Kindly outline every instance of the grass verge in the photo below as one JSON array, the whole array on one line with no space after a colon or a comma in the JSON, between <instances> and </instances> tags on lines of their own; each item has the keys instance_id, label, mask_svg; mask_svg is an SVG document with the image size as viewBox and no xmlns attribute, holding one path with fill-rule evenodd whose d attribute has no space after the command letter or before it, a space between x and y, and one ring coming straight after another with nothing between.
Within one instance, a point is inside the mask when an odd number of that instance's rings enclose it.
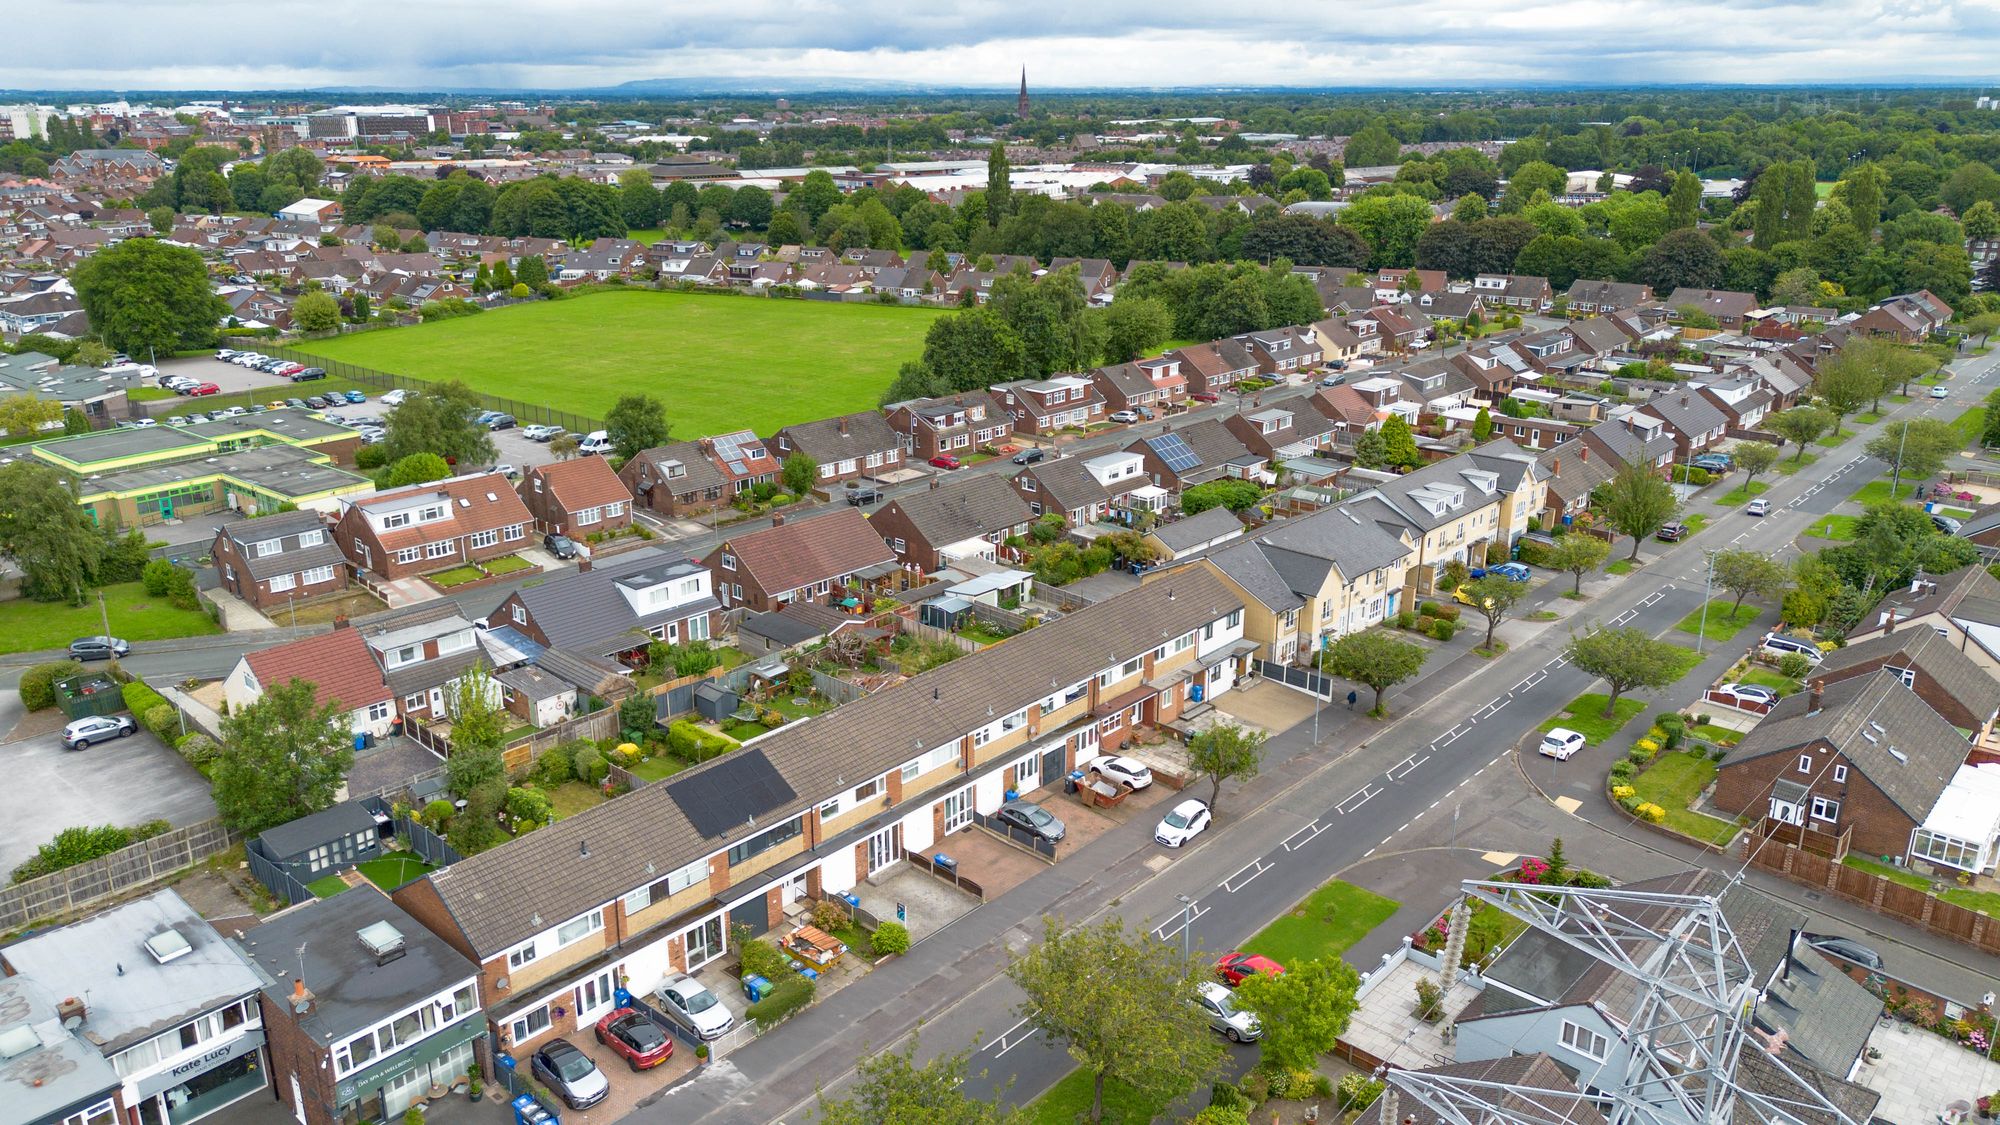
<instances>
[{"instance_id":1,"label":"grass verge","mask_svg":"<svg viewBox=\"0 0 2000 1125\"><path fill-rule=\"evenodd\" d=\"M1561 726L1581 733L1589 743L1598 744L1612 737L1634 717L1646 708L1647 704L1641 699L1626 697L1618 700L1609 719L1604 717L1607 693L1586 693L1575 698L1557 715L1543 722L1539 728L1543 733Z\"/></svg>"},{"instance_id":2,"label":"grass verge","mask_svg":"<svg viewBox=\"0 0 2000 1125\"><path fill-rule=\"evenodd\" d=\"M1735 507L1746 503L1751 499L1767 491L1770 486L1767 482L1751 481L1714 500L1717 505L1727 507Z\"/></svg>"},{"instance_id":3,"label":"grass verge","mask_svg":"<svg viewBox=\"0 0 2000 1125\"><path fill-rule=\"evenodd\" d=\"M1716 764L1707 757L1678 752L1660 754L1648 768L1635 776L1631 782L1641 800L1653 803L1666 810L1665 826L1688 836L1717 845L1726 844L1739 831L1735 823L1693 811L1689 807L1716 775Z\"/></svg>"},{"instance_id":4,"label":"grass verge","mask_svg":"<svg viewBox=\"0 0 2000 1125\"><path fill-rule=\"evenodd\" d=\"M1933 881L1914 872L1851 853L1841 860L1846 865L1877 875L1904 886L1931 893ZM2000 916L2000 893L1977 891L1965 888L1951 888L1935 894L1938 899L1971 910L1994 916Z\"/></svg>"},{"instance_id":5,"label":"grass verge","mask_svg":"<svg viewBox=\"0 0 2000 1125\"><path fill-rule=\"evenodd\" d=\"M1244 944L1241 948L1273 958L1283 965L1337 956L1394 914L1400 903L1344 881L1336 880L1326 883Z\"/></svg>"},{"instance_id":6,"label":"grass verge","mask_svg":"<svg viewBox=\"0 0 2000 1125\"><path fill-rule=\"evenodd\" d=\"M1077 1068L1026 1107L1023 1125L1073 1125L1082 1119L1091 1107L1095 1081L1089 1072ZM1106 1079L1102 1125L1148 1125L1165 1107L1142 1096L1125 1084L1114 1079Z\"/></svg>"},{"instance_id":7,"label":"grass verge","mask_svg":"<svg viewBox=\"0 0 2000 1125\"><path fill-rule=\"evenodd\" d=\"M107 616L111 635L130 641L146 641L216 634L223 631L202 611L177 609L163 597L150 597L139 582L108 585L88 594L84 606L16 599L0 603L0 653L63 649L76 638L103 634ZM102 614L95 593L105 596Z\"/></svg>"},{"instance_id":8,"label":"grass verge","mask_svg":"<svg viewBox=\"0 0 2000 1125\"><path fill-rule=\"evenodd\" d=\"M1849 500L1865 506L1887 502L1892 499L1890 482L1886 480L1878 480L1867 483L1850 495ZM1915 483L1903 483L1896 486L1894 499L1899 501L1907 498L1914 493L1916 487Z\"/></svg>"},{"instance_id":9,"label":"grass verge","mask_svg":"<svg viewBox=\"0 0 2000 1125\"><path fill-rule=\"evenodd\" d=\"M1860 520L1860 516L1848 515L1829 515L1816 520L1808 528L1805 534L1809 536L1837 541L1847 541L1856 538L1856 526Z\"/></svg>"},{"instance_id":10,"label":"grass verge","mask_svg":"<svg viewBox=\"0 0 2000 1125\"><path fill-rule=\"evenodd\" d=\"M1620 576L1628 575L1637 565L1630 558L1625 558L1614 561L1605 567L1605 573Z\"/></svg>"},{"instance_id":11,"label":"grass verge","mask_svg":"<svg viewBox=\"0 0 2000 1125\"><path fill-rule=\"evenodd\" d=\"M1755 621L1762 611L1754 605L1744 605L1732 611L1729 607L1712 601L1706 608L1706 615L1700 607L1685 617L1676 625L1678 631L1702 636L1708 640L1726 642L1744 627Z\"/></svg>"},{"instance_id":12,"label":"grass verge","mask_svg":"<svg viewBox=\"0 0 2000 1125\"><path fill-rule=\"evenodd\" d=\"M1803 469L1811 466L1819 460L1819 454L1808 451L1803 456L1796 459L1788 457L1780 461L1775 467L1777 471L1786 475L1792 475Z\"/></svg>"}]
</instances>

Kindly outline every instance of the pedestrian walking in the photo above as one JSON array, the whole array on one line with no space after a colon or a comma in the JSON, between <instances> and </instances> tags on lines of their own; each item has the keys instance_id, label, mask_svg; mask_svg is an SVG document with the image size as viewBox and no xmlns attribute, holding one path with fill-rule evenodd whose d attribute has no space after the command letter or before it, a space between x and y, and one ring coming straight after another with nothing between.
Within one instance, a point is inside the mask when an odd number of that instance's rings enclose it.
<instances>
[{"instance_id":1,"label":"pedestrian walking","mask_svg":"<svg viewBox=\"0 0 2000 1125\"><path fill-rule=\"evenodd\" d=\"M1350 690L1347 694L1346 701L1348 710L1354 709L1358 698L1358 693L1354 690Z\"/></svg>"}]
</instances>

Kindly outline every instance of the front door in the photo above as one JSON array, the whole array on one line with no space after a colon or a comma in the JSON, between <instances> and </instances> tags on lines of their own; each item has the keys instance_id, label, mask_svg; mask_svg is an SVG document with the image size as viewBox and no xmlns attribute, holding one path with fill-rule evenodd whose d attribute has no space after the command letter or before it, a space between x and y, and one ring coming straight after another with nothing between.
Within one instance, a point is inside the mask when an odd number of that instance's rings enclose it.
<instances>
[{"instance_id":1,"label":"front door","mask_svg":"<svg viewBox=\"0 0 2000 1125\"><path fill-rule=\"evenodd\" d=\"M601 972L585 979L575 990L577 1026L581 1028L593 1023L602 1015L610 1011L614 1005L613 996L616 985L617 974L615 969Z\"/></svg>"},{"instance_id":2,"label":"front door","mask_svg":"<svg viewBox=\"0 0 2000 1125\"><path fill-rule=\"evenodd\" d=\"M1770 814L1771 818L1788 825L1802 826L1805 822L1805 810L1803 805L1785 801L1772 797L1770 801Z\"/></svg>"},{"instance_id":3,"label":"front door","mask_svg":"<svg viewBox=\"0 0 2000 1125\"><path fill-rule=\"evenodd\" d=\"M692 973L723 952L723 939L722 920L718 915L684 934L686 971Z\"/></svg>"},{"instance_id":4,"label":"front door","mask_svg":"<svg viewBox=\"0 0 2000 1125\"><path fill-rule=\"evenodd\" d=\"M1040 775L1040 784L1044 786L1051 785L1060 779L1063 773L1063 746L1057 745L1046 750L1041 754Z\"/></svg>"},{"instance_id":5,"label":"front door","mask_svg":"<svg viewBox=\"0 0 2000 1125\"><path fill-rule=\"evenodd\" d=\"M1075 742L1075 750L1072 760L1077 768L1098 756L1100 752L1099 733L1096 725L1092 724L1077 734Z\"/></svg>"},{"instance_id":6,"label":"front door","mask_svg":"<svg viewBox=\"0 0 2000 1125\"><path fill-rule=\"evenodd\" d=\"M868 875L872 876L902 859L904 853L901 840L900 823L874 834L868 838Z\"/></svg>"},{"instance_id":7,"label":"front door","mask_svg":"<svg viewBox=\"0 0 2000 1125\"><path fill-rule=\"evenodd\" d=\"M441 718L445 716L445 696L444 689L440 686L429 689L429 708L433 718Z\"/></svg>"}]
</instances>

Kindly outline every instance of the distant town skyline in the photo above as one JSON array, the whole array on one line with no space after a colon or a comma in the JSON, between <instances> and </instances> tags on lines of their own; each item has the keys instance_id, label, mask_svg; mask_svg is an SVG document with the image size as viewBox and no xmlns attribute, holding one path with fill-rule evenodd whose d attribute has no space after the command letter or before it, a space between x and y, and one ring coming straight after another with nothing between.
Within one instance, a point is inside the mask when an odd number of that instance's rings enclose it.
<instances>
[{"instance_id":1,"label":"distant town skyline","mask_svg":"<svg viewBox=\"0 0 2000 1125\"><path fill-rule=\"evenodd\" d=\"M915 9L867 3L800 5L782 0L690 0L667 7L635 0L597 0L556 8L523 0L451 0L419 6L360 0L332 7L295 0L207 0L199 7L156 0L20 0L14 26L35 29L35 49L14 60L0 80L13 89L282 90L318 87L580 89L651 79L784 82L794 75L864 87L874 82L1011 90L1025 61L1030 89L1201 86L1406 86L1526 83L1980 83L2000 45L2000 6L1985 0L1552 0L1499 7L1473 0L1343 0L1323 8L1268 0L1222 6L1182 0L1085 6L1030 0L1005 5L947 2Z\"/></svg>"}]
</instances>

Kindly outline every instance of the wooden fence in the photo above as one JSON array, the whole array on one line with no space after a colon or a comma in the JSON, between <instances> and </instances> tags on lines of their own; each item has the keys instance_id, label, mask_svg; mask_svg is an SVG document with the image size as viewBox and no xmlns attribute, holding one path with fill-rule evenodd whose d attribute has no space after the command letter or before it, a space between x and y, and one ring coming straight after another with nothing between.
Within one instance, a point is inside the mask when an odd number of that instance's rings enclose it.
<instances>
[{"instance_id":1,"label":"wooden fence","mask_svg":"<svg viewBox=\"0 0 2000 1125\"><path fill-rule=\"evenodd\" d=\"M229 848L237 838L217 818L170 831L99 858L0 890L0 931L18 930L38 921L64 917L115 894L156 881Z\"/></svg>"},{"instance_id":2,"label":"wooden fence","mask_svg":"<svg viewBox=\"0 0 2000 1125\"><path fill-rule=\"evenodd\" d=\"M983 647L979 642L949 631L915 621L905 620L902 624L903 631L913 636L952 645L967 653L975 653Z\"/></svg>"},{"instance_id":3,"label":"wooden fence","mask_svg":"<svg viewBox=\"0 0 2000 1125\"><path fill-rule=\"evenodd\" d=\"M2000 926L1986 914L1944 901L1918 888L1910 887L1798 847L1763 841L1755 831L1742 837L1742 856L1752 864L1866 907L1873 911L1992 954L2000 954Z\"/></svg>"}]
</instances>

